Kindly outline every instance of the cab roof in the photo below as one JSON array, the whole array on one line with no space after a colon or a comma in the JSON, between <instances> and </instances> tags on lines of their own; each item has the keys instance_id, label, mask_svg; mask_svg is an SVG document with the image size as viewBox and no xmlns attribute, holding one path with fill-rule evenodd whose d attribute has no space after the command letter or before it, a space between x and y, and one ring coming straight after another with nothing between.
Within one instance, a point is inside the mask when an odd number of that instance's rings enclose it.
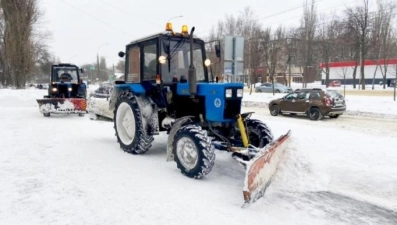
<instances>
[{"instance_id":1,"label":"cab roof","mask_svg":"<svg viewBox=\"0 0 397 225\"><path fill-rule=\"evenodd\" d=\"M172 35L172 33L165 31L163 32L157 33L146 36L143 37L132 41L128 44L134 44L150 40L155 39L161 37L170 37L181 38L179 33L175 34L177 35ZM195 40L201 40L200 38L194 37ZM183 38L189 38L189 36L184 36Z\"/></svg>"}]
</instances>

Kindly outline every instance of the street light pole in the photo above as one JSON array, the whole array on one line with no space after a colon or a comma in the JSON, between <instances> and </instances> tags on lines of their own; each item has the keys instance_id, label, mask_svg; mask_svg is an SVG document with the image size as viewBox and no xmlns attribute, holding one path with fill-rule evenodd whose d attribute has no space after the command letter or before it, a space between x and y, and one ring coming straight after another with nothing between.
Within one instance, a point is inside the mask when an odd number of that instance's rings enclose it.
<instances>
[{"instance_id":1,"label":"street light pole","mask_svg":"<svg viewBox=\"0 0 397 225\"><path fill-rule=\"evenodd\" d=\"M104 47L102 46L106 46L109 44L107 43L104 44L98 47L97 54L97 78L99 78L99 72L100 70L99 65L100 67L99 60L99 52L100 48Z\"/></svg>"},{"instance_id":2,"label":"street light pole","mask_svg":"<svg viewBox=\"0 0 397 225\"><path fill-rule=\"evenodd\" d=\"M169 22L173 19L176 18L180 18L184 16L182 15L178 15L180 16L175 16L170 18L167 22Z\"/></svg>"}]
</instances>

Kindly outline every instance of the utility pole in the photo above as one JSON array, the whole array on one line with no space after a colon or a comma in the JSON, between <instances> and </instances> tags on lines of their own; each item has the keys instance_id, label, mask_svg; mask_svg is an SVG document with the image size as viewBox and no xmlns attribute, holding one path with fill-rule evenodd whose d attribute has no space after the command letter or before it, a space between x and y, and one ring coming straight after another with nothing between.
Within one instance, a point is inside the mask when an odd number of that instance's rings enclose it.
<instances>
[{"instance_id":1,"label":"utility pole","mask_svg":"<svg viewBox=\"0 0 397 225\"><path fill-rule=\"evenodd\" d=\"M396 67L396 80L394 80L394 91L393 95L394 97L394 101L396 101L396 93L397 79L397 64Z\"/></svg>"},{"instance_id":2,"label":"utility pole","mask_svg":"<svg viewBox=\"0 0 397 225\"><path fill-rule=\"evenodd\" d=\"M99 52L100 48L102 48L104 46L108 45L108 43L106 43L98 47L97 54L97 80L99 78L100 68L99 56Z\"/></svg>"},{"instance_id":3,"label":"utility pole","mask_svg":"<svg viewBox=\"0 0 397 225\"><path fill-rule=\"evenodd\" d=\"M291 88L291 55L289 52L288 56L288 60L289 74L289 79L287 83L289 88L290 86Z\"/></svg>"}]
</instances>

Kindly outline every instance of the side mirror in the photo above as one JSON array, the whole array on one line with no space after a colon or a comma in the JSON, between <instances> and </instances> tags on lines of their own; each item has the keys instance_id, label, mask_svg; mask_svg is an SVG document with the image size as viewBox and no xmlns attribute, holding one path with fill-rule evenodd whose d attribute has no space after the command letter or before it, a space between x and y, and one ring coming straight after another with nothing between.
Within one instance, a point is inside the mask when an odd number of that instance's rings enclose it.
<instances>
[{"instance_id":1,"label":"side mirror","mask_svg":"<svg viewBox=\"0 0 397 225\"><path fill-rule=\"evenodd\" d=\"M125 56L125 52L120 51L118 54L119 57L123 58Z\"/></svg>"},{"instance_id":2,"label":"side mirror","mask_svg":"<svg viewBox=\"0 0 397 225\"><path fill-rule=\"evenodd\" d=\"M86 71L82 68L80 68L80 72L83 73Z\"/></svg>"},{"instance_id":3,"label":"side mirror","mask_svg":"<svg viewBox=\"0 0 397 225\"><path fill-rule=\"evenodd\" d=\"M219 58L220 60L221 56L221 49L219 44L216 44L215 47L215 51L217 58Z\"/></svg>"}]
</instances>

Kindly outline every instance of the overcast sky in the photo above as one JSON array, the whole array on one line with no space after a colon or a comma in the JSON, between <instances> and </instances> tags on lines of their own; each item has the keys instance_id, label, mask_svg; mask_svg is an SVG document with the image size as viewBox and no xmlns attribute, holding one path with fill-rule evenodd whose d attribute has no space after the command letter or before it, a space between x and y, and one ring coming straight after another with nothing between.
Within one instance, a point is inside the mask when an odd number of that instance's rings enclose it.
<instances>
[{"instance_id":1,"label":"overcast sky","mask_svg":"<svg viewBox=\"0 0 397 225\"><path fill-rule=\"evenodd\" d=\"M95 62L97 53L99 48L99 55L107 58L108 65L113 63L117 64L119 59L117 53L125 49L127 43L137 38L159 32L164 30L166 22L172 17L181 15L184 17L172 19L174 30L180 30L184 23L190 28L195 25L197 35L204 38L214 24L224 19L226 14L239 14L247 5L255 12L259 21L264 27L270 25L275 27L282 24L288 27L298 24L303 11L302 6L306 0L203 0L199 1L163 0L68 0L39 0L39 8L45 12L41 28L51 32L51 38L48 43L51 52L60 58L62 62L71 62L78 65ZM346 7L361 3L361 0L316 0L318 13L342 12Z\"/></svg>"}]
</instances>

